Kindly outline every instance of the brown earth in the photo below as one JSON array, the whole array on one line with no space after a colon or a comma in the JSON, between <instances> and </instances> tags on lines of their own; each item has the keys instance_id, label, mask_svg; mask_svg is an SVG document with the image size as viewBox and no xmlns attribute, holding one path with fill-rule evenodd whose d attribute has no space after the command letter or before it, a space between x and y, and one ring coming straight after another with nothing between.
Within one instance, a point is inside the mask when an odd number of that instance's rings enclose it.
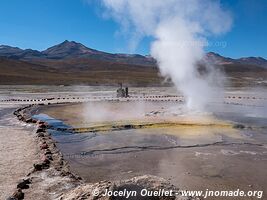
<instances>
[{"instance_id":1,"label":"brown earth","mask_svg":"<svg viewBox=\"0 0 267 200\"><path fill-rule=\"evenodd\" d=\"M159 71L156 66L135 65L131 64L119 63L84 58L66 59L52 60L54 59L45 59L35 60L31 62L11 59L2 57L0 60L0 84L4 85L11 84L21 84L68 85L80 84L95 85L116 85L121 82L133 86L152 86L169 85L170 83L166 83L163 78L159 75ZM259 84L262 85L266 85L267 73L267 69L254 65L233 64L219 65L218 68L226 74L227 79L231 79L231 84L235 86L242 86L247 85L254 86Z\"/></svg>"}]
</instances>

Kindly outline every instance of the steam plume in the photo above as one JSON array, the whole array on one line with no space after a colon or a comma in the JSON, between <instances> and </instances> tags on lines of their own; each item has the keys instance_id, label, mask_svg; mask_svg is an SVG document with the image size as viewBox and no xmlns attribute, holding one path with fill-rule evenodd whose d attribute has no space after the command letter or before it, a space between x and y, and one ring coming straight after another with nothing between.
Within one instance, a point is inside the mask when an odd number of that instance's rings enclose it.
<instances>
[{"instance_id":1,"label":"steam plume","mask_svg":"<svg viewBox=\"0 0 267 200\"><path fill-rule=\"evenodd\" d=\"M226 32L230 29L232 21L228 12L222 9L219 1L213 0L102 0L103 5L105 6L108 12L115 20L121 24L122 30L128 30L128 33L131 33L130 42L132 48L135 48L138 43L143 37L148 36L155 38L151 45L151 54L157 61L161 74L166 77L170 77L177 88L183 93L186 98L187 104L191 109L203 109L211 98L215 95L218 90L214 88L214 80L212 67L207 75L203 76L199 74L197 67L197 63L204 57L204 45L208 36L221 34Z\"/></svg>"}]
</instances>

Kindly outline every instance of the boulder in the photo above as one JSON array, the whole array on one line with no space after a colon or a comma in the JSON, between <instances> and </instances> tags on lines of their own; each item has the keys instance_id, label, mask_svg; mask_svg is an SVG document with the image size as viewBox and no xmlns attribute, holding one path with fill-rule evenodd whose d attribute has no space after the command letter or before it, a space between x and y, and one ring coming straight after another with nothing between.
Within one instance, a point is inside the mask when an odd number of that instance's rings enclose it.
<instances>
[{"instance_id":1,"label":"boulder","mask_svg":"<svg viewBox=\"0 0 267 200\"><path fill-rule=\"evenodd\" d=\"M38 163L33 165L35 170L37 171L41 171L43 168L43 164L42 163Z\"/></svg>"},{"instance_id":2,"label":"boulder","mask_svg":"<svg viewBox=\"0 0 267 200\"><path fill-rule=\"evenodd\" d=\"M31 184L31 180L29 179L24 179L22 180L17 184L17 188L20 189L28 189L29 187L30 182Z\"/></svg>"},{"instance_id":3,"label":"boulder","mask_svg":"<svg viewBox=\"0 0 267 200\"><path fill-rule=\"evenodd\" d=\"M11 197L7 198L7 200L19 200L24 199L24 194L21 189L17 189L13 194Z\"/></svg>"},{"instance_id":4,"label":"boulder","mask_svg":"<svg viewBox=\"0 0 267 200\"><path fill-rule=\"evenodd\" d=\"M36 130L36 134L37 133L45 132L45 129L39 128Z\"/></svg>"},{"instance_id":5,"label":"boulder","mask_svg":"<svg viewBox=\"0 0 267 200\"><path fill-rule=\"evenodd\" d=\"M47 127L47 125L45 124L40 124L38 127L41 129L46 129Z\"/></svg>"}]
</instances>

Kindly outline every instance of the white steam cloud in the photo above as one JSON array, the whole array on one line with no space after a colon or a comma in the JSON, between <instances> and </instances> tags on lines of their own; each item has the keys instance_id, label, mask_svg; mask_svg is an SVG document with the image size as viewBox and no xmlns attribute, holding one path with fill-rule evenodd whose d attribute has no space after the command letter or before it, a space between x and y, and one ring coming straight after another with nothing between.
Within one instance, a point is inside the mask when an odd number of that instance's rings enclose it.
<instances>
[{"instance_id":1,"label":"white steam cloud","mask_svg":"<svg viewBox=\"0 0 267 200\"><path fill-rule=\"evenodd\" d=\"M170 77L175 86L183 93L187 101L188 108L197 109L204 109L209 100L217 94L218 88L215 88L214 79L215 81L213 70L209 67L209 73L203 76L199 73L197 64L204 57L204 46L208 36L221 34L229 31L232 22L230 14L222 8L220 2L215 0L102 0L103 5L105 6L109 15L122 25L122 30L128 30L128 33L131 33L130 42L132 48L135 48L140 40L145 36L149 36L155 38L151 45L151 54L157 61L161 74L166 77Z\"/></svg>"}]
</instances>

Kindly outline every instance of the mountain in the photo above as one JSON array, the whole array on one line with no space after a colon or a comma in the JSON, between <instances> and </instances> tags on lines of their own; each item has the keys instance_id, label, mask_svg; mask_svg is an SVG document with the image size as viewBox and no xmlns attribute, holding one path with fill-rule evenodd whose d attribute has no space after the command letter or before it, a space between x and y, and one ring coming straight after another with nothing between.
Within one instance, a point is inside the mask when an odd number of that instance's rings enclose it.
<instances>
[{"instance_id":1,"label":"mountain","mask_svg":"<svg viewBox=\"0 0 267 200\"><path fill-rule=\"evenodd\" d=\"M7 57L19 54L23 52L23 50L17 47L13 47L6 45L0 45L0 56L3 56Z\"/></svg>"},{"instance_id":2,"label":"mountain","mask_svg":"<svg viewBox=\"0 0 267 200\"><path fill-rule=\"evenodd\" d=\"M113 54L104 52L89 48L80 43L72 41L65 40L65 41L57 45L51 47L43 51L39 51L30 49L23 50L16 47L12 47L4 45L0 46L0 57L3 56L9 58L22 60L29 61L34 61L42 59L51 59L55 60L70 59L76 59L81 58L94 59L103 61L116 62L130 64L142 65L146 65L150 66L155 65L155 60L148 56L144 56L137 54Z\"/></svg>"},{"instance_id":3,"label":"mountain","mask_svg":"<svg viewBox=\"0 0 267 200\"><path fill-rule=\"evenodd\" d=\"M104 52L89 48L80 43L79 43L72 41L65 40L64 42L49 48L46 50L41 52L45 56L45 58L52 59L65 59L82 58L95 59L104 61L117 62L129 64L144 65L154 65L155 61L151 58L144 56L136 54L113 54Z\"/></svg>"},{"instance_id":4,"label":"mountain","mask_svg":"<svg viewBox=\"0 0 267 200\"><path fill-rule=\"evenodd\" d=\"M204 60L205 60L214 64L223 65L227 64L231 64L235 62L235 60L231 58L225 57L222 56L218 54L213 52L210 52L206 54L204 58Z\"/></svg>"},{"instance_id":5,"label":"mountain","mask_svg":"<svg viewBox=\"0 0 267 200\"><path fill-rule=\"evenodd\" d=\"M238 59L237 60L238 62L242 64L247 64L256 65L258 66L267 67L267 60L263 59L265 58L259 57L246 57Z\"/></svg>"},{"instance_id":6,"label":"mountain","mask_svg":"<svg viewBox=\"0 0 267 200\"><path fill-rule=\"evenodd\" d=\"M206 59L213 63L220 65L240 64L243 65L252 65L267 68L267 60L261 57L245 57L237 59L230 58L226 57L224 57L218 54L213 52L210 52L205 55L205 59Z\"/></svg>"},{"instance_id":7,"label":"mountain","mask_svg":"<svg viewBox=\"0 0 267 200\"><path fill-rule=\"evenodd\" d=\"M159 72L156 65L156 61L152 57L135 54L113 54L104 52L89 48L80 43L67 40L59 44L51 47L43 51L39 51L30 49L22 49L5 45L0 45L0 84L89 84L93 85L102 84L116 84L119 82L127 83L133 85L161 85L163 78L159 76ZM259 80L266 80L267 74L267 60L260 57L251 57L235 59L222 56L213 52L209 52L205 56L200 64L201 65L211 64L215 66L226 73L227 77L234 80L240 84L246 83L250 77L257 82Z\"/></svg>"},{"instance_id":8,"label":"mountain","mask_svg":"<svg viewBox=\"0 0 267 200\"><path fill-rule=\"evenodd\" d=\"M57 59L69 58L78 57L89 56L93 54L97 54L101 53L96 50L88 48L85 46L79 43L73 42L75 41L70 42L67 40L64 41L64 42L57 45L53 46L42 52L46 57L46 58Z\"/></svg>"},{"instance_id":9,"label":"mountain","mask_svg":"<svg viewBox=\"0 0 267 200\"><path fill-rule=\"evenodd\" d=\"M40 52L36 50L28 49L23 50L17 47L13 47L5 45L0 45L0 57L5 57L13 59L32 59L44 57L44 55Z\"/></svg>"},{"instance_id":10,"label":"mountain","mask_svg":"<svg viewBox=\"0 0 267 200\"><path fill-rule=\"evenodd\" d=\"M65 40L65 41L61 43L51 47L43 51L39 51L30 49L23 50L17 47L13 47L5 45L0 45L0 57L5 57L13 59L23 60L32 62L37 61L50 59L48 60L78 59L92 59L111 62L115 62L129 64L149 66L156 66L156 61L152 57L148 56L144 56L137 54L113 54L104 52L89 48L82 44L72 41ZM205 59L214 64L222 65L235 64L253 65L267 68L267 60L261 57L247 57L236 59L225 57L213 52L206 53Z\"/></svg>"}]
</instances>

